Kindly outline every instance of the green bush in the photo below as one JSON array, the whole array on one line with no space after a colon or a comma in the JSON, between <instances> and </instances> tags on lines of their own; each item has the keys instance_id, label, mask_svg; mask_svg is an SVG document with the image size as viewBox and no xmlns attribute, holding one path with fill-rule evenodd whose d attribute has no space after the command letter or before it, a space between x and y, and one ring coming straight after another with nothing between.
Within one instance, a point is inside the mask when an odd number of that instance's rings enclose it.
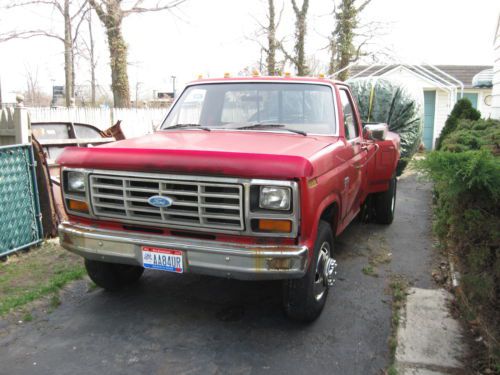
<instances>
[{"instance_id":1,"label":"green bush","mask_svg":"<svg viewBox=\"0 0 500 375\"><path fill-rule=\"evenodd\" d=\"M475 120L479 120L481 116L480 112L473 108L472 104L468 98L463 98L458 100L448 118L436 142L436 150L440 150L443 142L449 134L453 132L457 127L459 120L464 119Z\"/></svg>"},{"instance_id":2,"label":"green bush","mask_svg":"<svg viewBox=\"0 0 500 375\"><path fill-rule=\"evenodd\" d=\"M488 120L467 120L461 119L456 122L454 131L450 132L443 141L441 150L428 153L425 159L418 162L419 169L427 173L435 183L436 204L434 211L434 229L442 245L450 251L458 262L457 266L462 274L461 284L465 297L475 313L487 324L488 330L499 342L500 336L500 321L498 312L500 308L500 160L499 156L500 121ZM495 358L500 349L492 342L491 347L493 362L500 363L499 357Z\"/></svg>"},{"instance_id":3,"label":"green bush","mask_svg":"<svg viewBox=\"0 0 500 375\"><path fill-rule=\"evenodd\" d=\"M457 122L455 131L451 133L442 141L441 150L445 151L460 152L471 150L487 149L495 155L500 154L500 121L491 119L485 120L477 120L477 121L462 119Z\"/></svg>"}]
</instances>

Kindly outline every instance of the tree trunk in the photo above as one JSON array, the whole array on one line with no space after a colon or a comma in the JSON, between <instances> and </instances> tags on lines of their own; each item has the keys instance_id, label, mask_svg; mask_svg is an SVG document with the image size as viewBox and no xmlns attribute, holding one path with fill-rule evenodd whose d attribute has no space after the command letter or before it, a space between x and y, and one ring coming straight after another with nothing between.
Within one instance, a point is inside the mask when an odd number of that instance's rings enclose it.
<instances>
[{"instance_id":1,"label":"tree trunk","mask_svg":"<svg viewBox=\"0 0 500 375\"><path fill-rule=\"evenodd\" d=\"M305 15L301 15L297 17L296 32L296 46L295 44L297 74L299 76L304 76L308 74L308 69L306 65L305 54L305 44L306 24Z\"/></svg>"},{"instance_id":2,"label":"tree trunk","mask_svg":"<svg viewBox=\"0 0 500 375\"><path fill-rule=\"evenodd\" d=\"M292 61L295 63L298 76L305 76L309 74L309 70L307 66L306 58L305 53L305 40L307 29L307 15L309 3L309 0L303 0L302 6L299 10L295 0L292 0L292 4L294 12L296 17L295 28L295 57Z\"/></svg>"},{"instance_id":3,"label":"tree trunk","mask_svg":"<svg viewBox=\"0 0 500 375\"><path fill-rule=\"evenodd\" d=\"M72 32L70 10L70 0L64 0L64 27L65 31L64 36L64 46L65 68L65 98L67 108L71 105L71 100L74 94L73 79L74 75L73 52L73 45Z\"/></svg>"},{"instance_id":4,"label":"tree trunk","mask_svg":"<svg viewBox=\"0 0 500 375\"><path fill-rule=\"evenodd\" d=\"M91 84L91 103L92 107L96 107L96 76L95 69L96 71L95 53L95 49L93 33L91 12L90 11L88 17L89 35L89 39L90 47L89 45L90 62Z\"/></svg>"},{"instance_id":5,"label":"tree trunk","mask_svg":"<svg viewBox=\"0 0 500 375\"><path fill-rule=\"evenodd\" d=\"M276 73L276 49L277 45L276 40L276 34L275 11L274 0L268 0L269 6L269 24L267 32L268 42L267 56L266 60L267 68L267 74L270 76L274 76Z\"/></svg>"},{"instance_id":6,"label":"tree trunk","mask_svg":"<svg viewBox=\"0 0 500 375\"><path fill-rule=\"evenodd\" d=\"M110 61L112 76L112 88L114 100L114 108L126 108L130 107L130 100L129 85L127 69L127 47L124 41L121 31L121 18L119 23L118 23L113 27L107 29L108 41L111 61Z\"/></svg>"}]
</instances>

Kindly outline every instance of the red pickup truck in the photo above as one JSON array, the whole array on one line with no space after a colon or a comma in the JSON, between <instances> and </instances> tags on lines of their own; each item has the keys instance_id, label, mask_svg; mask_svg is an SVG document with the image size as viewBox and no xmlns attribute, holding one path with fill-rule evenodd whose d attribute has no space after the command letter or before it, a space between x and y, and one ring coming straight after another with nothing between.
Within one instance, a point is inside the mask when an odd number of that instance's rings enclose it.
<instances>
[{"instance_id":1,"label":"red pickup truck","mask_svg":"<svg viewBox=\"0 0 500 375\"><path fill-rule=\"evenodd\" d=\"M315 320L322 311L329 289L335 281L336 268L334 240L360 212L383 224L391 224L394 214L397 179L395 173L400 153L399 135L388 132L386 124L362 124L355 100L346 84L321 78L269 77L200 79L188 85L172 106L158 131L153 134L90 148L68 147L59 157L64 205L69 219L59 227L61 245L68 250L83 256L89 276L98 285L111 291L138 280L146 268L178 273L190 272L246 280L283 280L284 309L289 317L305 321Z\"/></svg>"}]
</instances>

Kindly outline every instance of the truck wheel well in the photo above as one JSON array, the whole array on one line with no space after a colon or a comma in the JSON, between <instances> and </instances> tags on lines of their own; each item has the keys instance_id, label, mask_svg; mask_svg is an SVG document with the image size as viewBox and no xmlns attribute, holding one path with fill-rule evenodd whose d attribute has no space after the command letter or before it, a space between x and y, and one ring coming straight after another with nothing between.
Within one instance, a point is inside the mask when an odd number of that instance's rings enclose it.
<instances>
[{"instance_id":1,"label":"truck wheel well","mask_svg":"<svg viewBox=\"0 0 500 375\"><path fill-rule=\"evenodd\" d=\"M337 203L334 202L324 209L324 210L321 215L320 220L326 221L327 222L331 225L332 231L335 237L338 220L338 207Z\"/></svg>"}]
</instances>

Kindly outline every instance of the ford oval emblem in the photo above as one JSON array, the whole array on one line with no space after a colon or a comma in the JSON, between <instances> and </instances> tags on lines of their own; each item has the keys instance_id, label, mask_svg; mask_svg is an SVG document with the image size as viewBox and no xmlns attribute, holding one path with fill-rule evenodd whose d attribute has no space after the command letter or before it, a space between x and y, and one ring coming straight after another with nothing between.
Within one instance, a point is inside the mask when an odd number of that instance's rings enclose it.
<instances>
[{"instance_id":1,"label":"ford oval emblem","mask_svg":"<svg viewBox=\"0 0 500 375\"><path fill-rule=\"evenodd\" d=\"M173 204L173 200L171 198L164 196L160 196L156 195L158 196L152 196L148 198L148 203L152 206L159 208L165 208L170 206Z\"/></svg>"}]
</instances>

